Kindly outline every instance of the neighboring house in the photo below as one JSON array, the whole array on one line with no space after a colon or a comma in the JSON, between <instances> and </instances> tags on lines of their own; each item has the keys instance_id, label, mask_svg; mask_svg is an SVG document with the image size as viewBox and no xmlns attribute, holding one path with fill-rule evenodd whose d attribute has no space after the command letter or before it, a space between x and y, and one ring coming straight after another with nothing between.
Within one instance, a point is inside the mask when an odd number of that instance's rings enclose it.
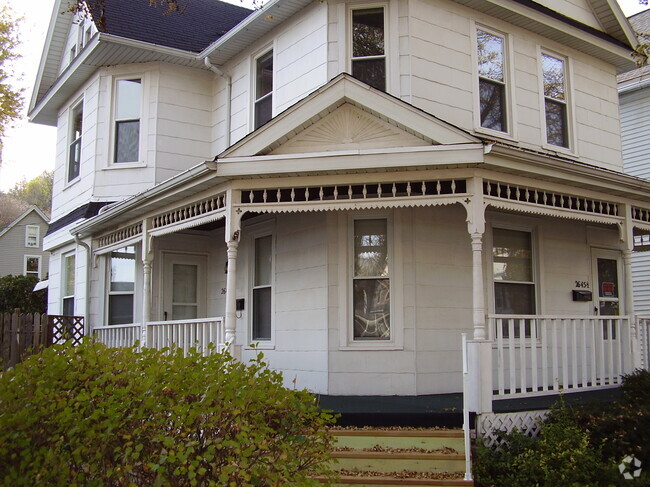
<instances>
[{"instance_id":1,"label":"neighboring house","mask_svg":"<svg viewBox=\"0 0 650 487\"><path fill-rule=\"evenodd\" d=\"M48 274L48 267L49 253L43 250L43 238L46 234L48 229L48 217L36 206L31 206L6 227L0 230L0 276L11 275L33 275L41 279L46 279Z\"/></svg>"},{"instance_id":2,"label":"neighboring house","mask_svg":"<svg viewBox=\"0 0 650 487\"><path fill-rule=\"evenodd\" d=\"M461 333L469 335L470 406L474 412L489 412L500 399L617 386L621 374L647 363L647 352L636 339L630 264L635 234L650 231L650 183L623 173L616 75L634 68L630 53L637 39L615 1L587 0L534 2L526 0L391 0L386 2L271 0L254 13L212 0L192 0L183 16L162 16L144 0L107 0L105 33L88 20L75 20L56 3L30 109L31 120L59 127L52 221L44 246L51 251L49 313L85 315L88 330L113 345L130 345L137 338L149 346L226 343L245 360L262 350L271 367L283 372L286 381L327 396L423 396L462 391Z\"/></svg>"},{"instance_id":3,"label":"neighboring house","mask_svg":"<svg viewBox=\"0 0 650 487\"><path fill-rule=\"evenodd\" d=\"M622 74L618 76L618 85L621 120L621 130L623 157L625 171L634 176L650 179L650 65L646 65ZM633 256L634 303L636 312L650 317L650 253L640 253ZM650 34L650 8L633 16L628 19L637 33L644 34ZM650 237L645 236L643 242L646 246L650 246Z\"/></svg>"}]
</instances>

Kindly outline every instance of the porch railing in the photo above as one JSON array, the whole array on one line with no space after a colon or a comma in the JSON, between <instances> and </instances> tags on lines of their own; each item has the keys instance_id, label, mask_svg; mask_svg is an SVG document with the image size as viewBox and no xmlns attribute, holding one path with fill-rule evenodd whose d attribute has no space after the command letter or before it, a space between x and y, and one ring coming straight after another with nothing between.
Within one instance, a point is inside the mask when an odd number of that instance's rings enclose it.
<instances>
[{"instance_id":1,"label":"porch railing","mask_svg":"<svg viewBox=\"0 0 650 487\"><path fill-rule=\"evenodd\" d=\"M160 349L174 345L180 348L186 353L193 347L204 355L211 353L210 344L214 345L214 351L221 351L225 344L225 329L222 317L215 317L211 318L175 321L147 322L147 346L153 348Z\"/></svg>"},{"instance_id":2,"label":"porch railing","mask_svg":"<svg viewBox=\"0 0 650 487\"><path fill-rule=\"evenodd\" d=\"M640 367L650 371L650 317L644 316L642 317L638 317L637 324L637 338L639 347L640 363Z\"/></svg>"},{"instance_id":3,"label":"porch railing","mask_svg":"<svg viewBox=\"0 0 650 487\"><path fill-rule=\"evenodd\" d=\"M126 324L124 325L115 325L98 327L94 327L93 332L96 340L104 344L109 347L114 348L132 347L141 337L141 324Z\"/></svg>"},{"instance_id":4,"label":"porch railing","mask_svg":"<svg viewBox=\"0 0 650 487\"><path fill-rule=\"evenodd\" d=\"M146 346L160 350L173 345L179 347L186 353L193 347L205 355L211 353L210 344L214 344L214 350L220 351L224 347L225 341L225 330L222 317L213 317L189 320L152 322L146 323ZM93 328L96 339L110 347L132 347L142 336L142 328L140 324L129 324L98 327Z\"/></svg>"},{"instance_id":5,"label":"porch railing","mask_svg":"<svg viewBox=\"0 0 650 487\"><path fill-rule=\"evenodd\" d=\"M546 316L488 315L493 346L495 398L556 393L562 390L566 392L619 385L621 381L621 375L632 370L633 366L630 360L630 316Z\"/></svg>"}]
</instances>

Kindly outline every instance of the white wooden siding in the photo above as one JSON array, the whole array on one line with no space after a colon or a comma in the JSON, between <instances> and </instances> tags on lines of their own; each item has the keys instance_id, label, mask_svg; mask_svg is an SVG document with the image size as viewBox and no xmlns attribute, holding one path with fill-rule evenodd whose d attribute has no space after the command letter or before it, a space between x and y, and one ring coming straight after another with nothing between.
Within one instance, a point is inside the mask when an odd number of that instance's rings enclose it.
<instances>
[{"instance_id":1,"label":"white wooden siding","mask_svg":"<svg viewBox=\"0 0 650 487\"><path fill-rule=\"evenodd\" d=\"M546 0L543 5L564 15L585 24L602 31L603 29L595 15L589 1L587 0Z\"/></svg>"}]
</instances>

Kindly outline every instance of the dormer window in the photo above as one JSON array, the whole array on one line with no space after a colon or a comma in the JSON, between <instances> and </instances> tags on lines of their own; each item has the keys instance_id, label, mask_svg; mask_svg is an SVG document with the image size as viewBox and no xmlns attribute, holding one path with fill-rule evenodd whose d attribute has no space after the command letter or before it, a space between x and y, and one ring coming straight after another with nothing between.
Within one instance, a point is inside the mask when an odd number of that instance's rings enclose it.
<instances>
[{"instance_id":1,"label":"dormer window","mask_svg":"<svg viewBox=\"0 0 650 487\"><path fill-rule=\"evenodd\" d=\"M77 55L77 47L78 46L74 45L70 48L70 63L72 63L76 57Z\"/></svg>"},{"instance_id":2,"label":"dormer window","mask_svg":"<svg viewBox=\"0 0 650 487\"><path fill-rule=\"evenodd\" d=\"M114 163L139 162L140 122L141 98L141 79L120 79L116 81L115 92L114 139Z\"/></svg>"},{"instance_id":3,"label":"dormer window","mask_svg":"<svg viewBox=\"0 0 650 487\"><path fill-rule=\"evenodd\" d=\"M255 105L254 128L256 129L262 126L272 118L273 68L273 49L260 56L256 61L255 98Z\"/></svg>"},{"instance_id":4,"label":"dormer window","mask_svg":"<svg viewBox=\"0 0 650 487\"><path fill-rule=\"evenodd\" d=\"M383 7L374 7L372 8L356 9L352 10L352 46L351 61L352 75L356 78L379 90L386 91L386 62L385 39L385 16Z\"/></svg>"}]
</instances>

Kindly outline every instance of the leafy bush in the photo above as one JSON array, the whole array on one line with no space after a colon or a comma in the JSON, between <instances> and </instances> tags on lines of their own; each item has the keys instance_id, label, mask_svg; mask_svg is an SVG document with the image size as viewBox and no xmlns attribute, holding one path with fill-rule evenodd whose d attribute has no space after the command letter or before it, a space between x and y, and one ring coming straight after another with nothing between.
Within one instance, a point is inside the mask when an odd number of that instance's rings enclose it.
<instances>
[{"instance_id":1,"label":"leafy bush","mask_svg":"<svg viewBox=\"0 0 650 487\"><path fill-rule=\"evenodd\" d=\"M7 275L0 278L0 312L13 312L15 308L20 308L23 313L45 313L47 308L47 291L43 291L33 292L33 288L39 280L36 276L31 275L27 276L23 275Z\"/></svg>"},{"instance_id":2,"label":"leafy bush","mask_svg":"<svg viewBox=\"0 0 650 487\"><path fill-rule=\"evenodd\" d=\"M327 463L332 444L327 429L333 417L318 410L314 397L307 392L284 389L279 373L269 370L259 356L248 365L232 360L226 353L205 357L192 351L187 358L178 349L166 353L149 349L139 352L134 349L108 349L103 345L87 340L80 347L54 346L32 357L0 376L0 484L16 486L46 485L51 486L263 486L318 485L310 476L328 474Z\"/></svg>"},{"instance_id":3,"label":"leafy bush","mask_svg":"<svg viewBox=\"0 0 650 487\"><path fill-rule=\"evenodd\" d=\"M599 448L591 443L587 432L580 428L572 419L565 405L561 403L553 409L549 419L543 423L540 438L529 438L518 432L504 435L505 443L498 449L491 449L481 444L477 446L477 457L474 470L479 485L486 487L516 486L575 487L608 486L617 480L616 466L610 462L603 463Z\"/></svg>"}]
</instances>

